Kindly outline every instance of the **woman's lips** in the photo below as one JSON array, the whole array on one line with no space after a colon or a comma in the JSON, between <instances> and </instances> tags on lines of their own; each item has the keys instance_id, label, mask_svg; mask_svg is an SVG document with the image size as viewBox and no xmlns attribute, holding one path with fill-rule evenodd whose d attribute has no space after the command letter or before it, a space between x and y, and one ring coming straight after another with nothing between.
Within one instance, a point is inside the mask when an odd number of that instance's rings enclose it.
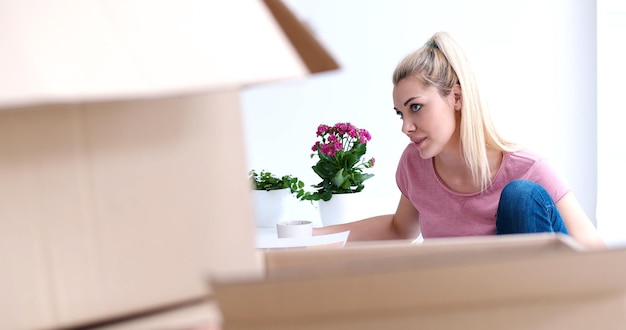
<instances>
[{"instance_id":1,"label":"woman's lips","mask_svg":"<svg viewBox=\"0 0 626 330\"><path fill-rule=\"evenodd\" d=\"M424 140L425 142L426 138L425 137L423 138L415 138L410 140L417 146L415 147L420 147L422 144Z\"/></svg>"}]
</instances>

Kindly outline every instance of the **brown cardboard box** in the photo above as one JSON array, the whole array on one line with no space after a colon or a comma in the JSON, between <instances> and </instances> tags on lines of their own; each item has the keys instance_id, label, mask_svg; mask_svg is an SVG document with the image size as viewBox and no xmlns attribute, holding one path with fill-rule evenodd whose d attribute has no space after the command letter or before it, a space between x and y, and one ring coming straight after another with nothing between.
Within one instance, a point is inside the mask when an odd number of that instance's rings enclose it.
<instances>
[{"instance_id":1,"label":"brown cardboard box","mask_svg":"<svg viewBox=\"0 0 626 330\"><path fill-rule=\"evenodd\" d=\"M281 79L305 77L311 73L337 68L336 64L279 0L243 0L235 2L192 1L68 0L33 4L29 1L2 1L0 29L5 37L0 40L0 63L4 78L0 85L0 329L53 329L89 326L207 299L206 277L212 274L261 274L263 266L254 248L254 232L239 106L239 91L246 86ZM291 28L285 35L284 24Z\"/></svg>"},{"instance_id":2,"label":"brown cardboard box","mask_svg":"<svg viewBox=\"0 0 626 330\"><path fill-rule=\"evenodd\" d=\"M566 237L543 234L514 236L443 239L420 245L413 245L402 242L368 244L347 246L343 249L268 251L266 255L268 273L265 279L233 280L212 279L213 287L223 318L223 330L261 329L328 329L354 330L391 328L395 329L626 329L626 249L594 251L583 250Z\"/></svg>"},{"instance_id":3,"label":"brown cardboard box","mask_svg":"<svg viewBox=\"0 0 626 330\"><path fill-rule=\"evenodd\" d=\"M107 322L90 327L91 330L160 330L164 329L175 330L221 330L221 316L219 311L215 302L206 300L201 302L196 302L173 307L167 309L149 313L145 315L134 315L130 318L126 320L116 320L113 322Z\"/></svg>"}]
</instances>

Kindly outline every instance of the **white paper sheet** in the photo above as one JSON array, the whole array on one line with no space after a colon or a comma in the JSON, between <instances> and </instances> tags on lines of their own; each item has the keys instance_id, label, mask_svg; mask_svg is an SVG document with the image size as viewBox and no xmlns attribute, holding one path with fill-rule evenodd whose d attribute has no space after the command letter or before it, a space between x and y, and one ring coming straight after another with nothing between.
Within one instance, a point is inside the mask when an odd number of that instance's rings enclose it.
<instances>
[{"instance_id":1,"label":"white paper sheet","mask_svg":"<svg viewBox=\"0 0 626 330\"><path fill-rule=\"evenodd\" d=\"M305 248L336 247L343 247L348 239L349 231L325 235L320 235L307 237L287 238L278 238L276 234L272 235L257 235L257 248L262 249L287 248Z\"/></svg>"}]
</instances>

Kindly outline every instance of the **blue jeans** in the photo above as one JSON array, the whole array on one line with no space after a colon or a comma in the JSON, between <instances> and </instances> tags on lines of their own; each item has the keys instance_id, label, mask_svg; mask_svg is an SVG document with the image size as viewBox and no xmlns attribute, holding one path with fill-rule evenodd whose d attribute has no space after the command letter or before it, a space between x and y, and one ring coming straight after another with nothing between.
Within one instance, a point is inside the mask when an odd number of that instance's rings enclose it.
<instances>
[{"instance_id":1,"label":"blue jeans","mask_svg":"<svg viewBox=\"0 0 626 330\"><path fill-rule=\"evenodd\" d=\"M534 182L526 180L514 180L505 186L501 194L496 216L496 231L497 235L504 234L537 233L548 232L569 234L559 212L554 202L550 196L542 186Z\"/></svg>"}]
</instances>

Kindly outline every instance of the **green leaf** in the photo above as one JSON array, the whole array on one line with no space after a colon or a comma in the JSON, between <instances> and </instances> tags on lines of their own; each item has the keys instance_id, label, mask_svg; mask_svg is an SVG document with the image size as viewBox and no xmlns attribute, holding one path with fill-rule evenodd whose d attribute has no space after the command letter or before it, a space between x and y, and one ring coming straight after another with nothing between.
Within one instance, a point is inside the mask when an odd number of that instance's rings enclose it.
<instances>
[{"instance_id":1,"label":"green leaf","mask_svg":"<svg viewBox=\"0 0 626 330\"><path fill-rule=\"evenodd\" d=\"M332 180L333 185L337 187L342 187L342 186L346 181L348 177L347 176L343 174L344 170L342 167L334 176Z\"/></svg>"},{"instance_id":2,"label":"green leaf","mask_svg":"<svg viewBox=\"0 0 626 330\"><path fill-rule=\"evenodd\" d=\"M328 191L325 192L320 195L320 199L326 201L330 200L332 197L332 192Z\"/></svg>"}]
</instances>

